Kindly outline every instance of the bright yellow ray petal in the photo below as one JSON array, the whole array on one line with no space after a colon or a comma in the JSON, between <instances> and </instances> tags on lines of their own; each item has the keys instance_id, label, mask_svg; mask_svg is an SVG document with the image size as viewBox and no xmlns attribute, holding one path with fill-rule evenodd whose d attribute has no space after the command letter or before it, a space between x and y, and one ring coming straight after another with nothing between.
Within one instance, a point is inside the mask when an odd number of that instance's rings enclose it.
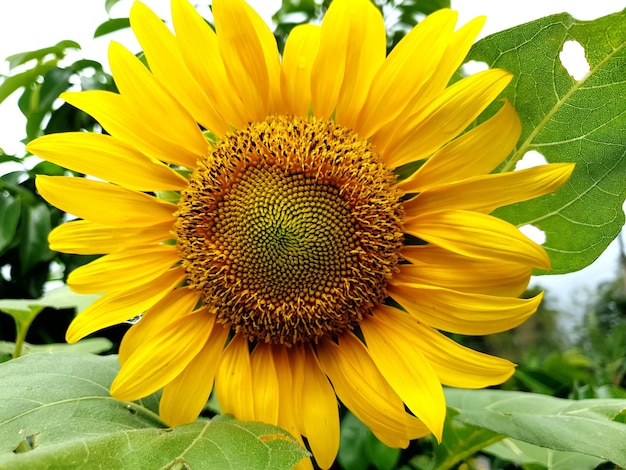
<instances>
[{"instance_id":1,"label":"bright yellow ray petal","mask_svg":"<svg viewBox=\"0 0 626 470\"><path fill-rule=\"evenodd\" d=\"M214 325L216 315L209 315L209 320L205 327L212 331L203 347L182 372L164 387L159 406L159 413L163 420L170 426L177 426L195 421L204 407L213 389L214 378L229 330L219 325Z\"/></svg>"},{"instance_id":2,"label":"bright yellow ray petal","mask_svg":"<svg viewBox=\"0 0 626 470\"><path fill-rule=\"evenodd\" d=\"M146 194L129 190L107 183L99 182L77 177L51 177L39 174L36 179L36 185L39 192L49 203L77 217L105 225L136 228L170 222L172 224L177 206Z\"/></svg>"},{"instance_id":3,"label":"bright yellow ray petal","mask_svg":"<svg viewBox=\"0 0 626 470\"><path fill-rule=\"evenodd\" d=\"M347 49L345 69L336 109L336 123L353 129L359 114L368 95L372 80L385 59L386 53L386 32L384 22L381 14L370 0L351 0L345 4L350 6L350 23L341 27L345 30Z\"/></svg>"},{"instance_id":4,"label":"bright yellow ray petal","mask_svg":"<svg viewBox=\"0 0 626 470\"><path fill-rule=\"evenodd\" d=\"M404 227L405 232L416 236L421 239L456 253L477 258L509 261L523 263L546 270L550 269L550 261L544 249L521 233L517 228L507 222L492 216L471 211L457 210L442 211L422 214L407 220Z\"/></svg>"},{"instance_id":5,"label":"bright yellow ray petal","mask_svg":"<svg viewBox=\"0 0 626 470\"><path fill-rule=\"evenodd\" d=\"M306 117L311 106L311 74L312 66L319 48L321 29L318 25L304 24L296 26L292 29L286 41L283 56L281 74L281 89L287 112L299 116Z\"/></svg>"},{"instance_id":6,"label":"bright yellow ray petal","mask_svg":"<svg viewBox=\"0 0 626 470\"><path fill-rule=\"evenodd\" d=\"M197 82L194 76L187 68L178 49L175 37L159 17L141 2L137 1L132 5L130 12L130 20L131 26L147 58L150 69L159 82L169 91L184 108L197 122L217 135L222 136L228 129L227 124L217 108ZM117 84L117 74L113 74ZM170 121L176 118L171 117Z\"/></svg>"},{"instance_id":7,"label":"bright yellow ray petal","mask_svg":"<svg viewBox=\"0 0 626 470\"><path fill-rule=\"evenodd\" d=\"M272 346L273 358L278 385L278 399L279 403L278 418L278 425L289 432L302 443L301 434L304 430L299 428L297 416L299 413L294 406L294 397L296 393L293 384L292 370L289 361L289 351L280 345Z\"/></svg>"},{"instance_id":8,"label":"bright yellow ray petal","mask_svg":"<svg viewBox=\"0 0 626 470\"><path fill-rule=\"evenodd\" d=\"M406 448L411 440L431 433L418 419L407 414L402 401L380 374L362 343L349 332L340 346L329 340L318 344L317 350L320 364L332 383L337 395L346 406L385 444L392 447ZM344 343L354 343L349 347L343 348ZM350 357L348 353L355 353L358 357Z\"/></svg>"},{"instance_id":9,"label":"bright yellow ray petal","mask_svg":"<svg viewBox=\"0 0 626 470\"><path fill-rule=\"evenodd\" d=\"M361 136L368 137L400 114L419 92L421 88L435 69L445 50L456 22L457 13L448 9L441 9L425 18L415 27L394 47L376 75L372 83L371 89L355 127Z\"/></svg>"},{"instance_id":10,"label":"bright yellow ray petal","mask_svg":"<svg viewBox=\"0 0 626 470\"><path fill-rule=\"evenodd\" d=\"M294 416L296 425L299 430L300 434L305 435L305 428L302 410L303 410L304 404L302 400L304 384L304 375L305 371L304 364L305 356L302 346L291 347L288 353L289 364L291 373L293 392L293 405L295 412Z\"/></svg>"},{"instance_id":11,"label":"bright yellow ray petal","mask_svg":"<svg viewBox=\"0 0 626 470\"><path fill-rule=\"evenodd\" d=\"M247 112L238 95L233 92L232 84L229 79L222 59L219 50L216 34L187 0L173 0L172 5L172 18L181 55L188 69L198 82L216 108L224 118L225 124L238 128L245 126L249 120ZM202 54L197 53L202 50Z\"/></svg>"},{"instance_id":12,"label":"bright yellow ray petal","mask_svg":"<svg viewBox=\"0 0 626 470\"><path fill-rule=\"evenodd\" d=\"M237 91L248 111L250 121L261 120L272 112L281 111L280 83L280 66L279 55L275 39L271 31L255 11L242 0L215 0L212 5L220 52L233 88Z\"/></svg>"},{"instance_id":13,"label":"bright yellow ray petal","mask_svg":"<svg viewBox=\"0 0 626 470\"><path fill-rule=\"evenodd\" d=\"M460 67L467 55L472 45L485 23L486 17L476 17L460 28L454 33L440 62L429 78L428 82L422 89L420 93L413 104L414 109L419 109L443 91L450 81L453 75ZM435 38L433 42L438 41Z\"/></svg>"},{"instance_id":14,"label":"bright yellow ray petal","mask_svg":"<svg viewBox=\"0 0 626 470\"><path fill-rule=\"evenodd\" d=\"M426 212L442 210L458 209L489 213L499 207L535 198L553 192L564 184L570 177L574 168L574 164L565 163L544 165L513 172L477 176L460 181L428 189L403 204L407 219Z\"/></svg>"},{"instance_id":15,"label":"bright yellow ray petal","mask_svg":"<svg viewBox=\"0 0 626 470\"><path fill-rule=\"evenodd\" d=\"M136 116L151 133L158 135L178 146L189 148L197 155L202 155L206 153L207 144L195 120L189 112L187 101L180 104L170 95L171 90L165 91L165 87L161 85L137 57L122 46L115 42L111 42L109 50L109 61L116 84L122 96ZM140 3L135 3L135 7L139 7ZM200 101L200 97L195 97L196 101Z\"/></svg>"},{"instance_id":16,"label":"bright yellow ray petal","mask_svg":"<svg viewBox=\"0 0 626 470\"><path fill-rule=\"evenodd\" d=\"M170 232L172 227L172 221L144 228L112 227L82 220L75 220L56 227L50 232L49 239L50 249L64 253L81 254L107 254L125 247L156 244L171 238Z\"/></svg>"},{"instance_id":17,"label":"bright yellow ray petal","mask_svg":"<svg viewBox=\"0 0 626 470\"><path fill-rule=\"evenodd\" d=\"M419 321L437 329L453 333L472 335L483 335L497 333L513 328L527 320L536 310L542 298L542 293L530 299L525 299L459 292L453 290L431 286L402 284L404 285L389 285L388 292L390 296Z\"/></svg>"},{"instance_id":18,"label":"bright yellow ray petal","mask_svg":"<svg viewBox=\"0 0 626 470\"><path fill-rule=\"evenodd\" d=\"M117 399L127 401L133 401L153 393L170 382L183 371L202 349L206 342L211 329L206 327L211 318L206 311L201 310L195 313L181 317L170 324L168 328L164 329L151 338L151 342L136 350L122 366L111 386L111 395Z\"/></svg>"},{"instance_id":19,"label":"bright yellow ray petal","mask_svg":"<svg viewBox=\"0 0 626 470\"><path fill-rule=\"evenodd\" d=\"M234 415L237 419L248 421L254 421L254 399L251 367L250 354L248 348L248 341L240 334L236 334L225 349L222 355L215 379L215 392L222 411L225 413Z\"/></svg>"},{"instance_id":20,"label":"bright yellow ray petal","mask_svg":"<svg viewBox=\"0 0 626 470\"><path fill-rule=\"evenodd\" d=\"M379 149L387 165L392 168L423 158L431 154L456 137L471 124L486 107L495 99L511 80L512 76L509 72L499 69L490 69L462 79L446 89L434 100L420 111L410 116L403 123L398 123L396 132L383 135L379 132L373 138L373 142Z\"/></svg>"},{"instance_id":21,"label":"bright yellow ray petal","mask_svg":"<svg viewBox=\"0 0 626 470\"><path fill-rule=\"evenodd\" d=\"M271 424L278 424L279 409L280 403L280 390L276 368L274 361L274 356L270 345L266 343L258 343L250 356L252 377L255 392L254 397L254 412L255 420Z\"/></svg>"},{"instance_id":22,"label":"bright yellow ray petal","mask_svg":"<svg viewBox=\"0 0 626 470\"><path fill-rule=\"evenodd\" d=\"M157 191L180 190L186 186L187 180L170 168L155 160L150 159L119 141L107 135L82 132L71 132L45 135L31 142L27 146L28 151L56 164L80 173L84 173L138 191Z\"/></svg>"},{"instance_id":23,"label":"bright yellow ray petal","mask_svg":"<svg viewBox=\"0 0 626 470\"><path fill-rule=\"evenodd\" d=\"M320 367L315 353L310 348L304 348L302 400L302 411L305 433L312 452L318 465L323 469L330 468L337 454L339 445L339 416L336 395L326 376Z\"/></svg>"},{"instance_id":24,"label":"bright yellow ray petal","mask_svg":"<svg viewBox=\"0 0 626 470\"><path fill-rule=\"evenodd\" d=\"M501 109L491 118L440 149L430 158L410 177L400 182L397 187L407 192L419 192L436 185L453 182L474 176L488 174L498 166L512 151L521 133L521 124L518 116L509 102L505 100Z\"/></svg>"},{"instance_id":25,"label":"bright yellow ray petal","mask_svg":"<svg viewBox=\"0 0 626 470\"><path fill-rule=\"evenodd\" d=\"M164 297L184 280L185 274L180 267L166 272L159 278L152 282L131 290L107 293L81 312L71 323L66 333L66 339L69 343L73 343L94 332L110 326L124 322L144 312Z\"/></svg>"},{"instance_id":26,"label":"bright yellow ray petal","mask_svg":"<svg viewBox=\"0 0 626 470\"><path fill-rule=\"evenodd\" d=\"M419 322L406 313L395 308L382 305L378 307L377 314L382 316L387 325L394 330L395 334L403 336L409 344L413 344L416 349L420 350L433 368L439 379L445 385L464 388L483 388L505 382L514 373L515 365L509 361L475 351L460 345L442 334Z\"/></svg>"},{"instance_id":27,"label":"bright yellow ray petal","mask_svg":"<svg viewBox=\"0 0 626 470\"><path fill-rule=\"evenodd\" d=\"M73 291L84 294L91 293L98 293L123 290L136 288L157 278L174 265L180 261L181 257L177 247L170 245L157 245L155 246L143 246L122 250L102 257L85 265L79 267L72 271L68 277L67 283Z\"/></svg>"},{"instance_id":28,"label":"bright yellow ray petal","mask_svg":"<svg viewBox=\"0 0 626 470\"><path fill-rule=\"evenodd\" d=\"M377 70L384 60L385 36L384 25L379 13L371 3L365 0L337 0L331 4L322 21L321 39L318 53L311 72L311 85L313 112L318 117L328 118L336 112L341 124L350 123L355 119L367 96L370 84ZM359 82L359 73L361 73L363 82Z\"/></svg>"},{"instance_id":29,"label":"bright yellow ray petal","mask_svg":"<svg viewBox=\"0 0 626 470\"><path fill-rule=\"evenodd\" d=\"M149 127L144 119L145 110L143 106L137 109L131 106L125 98L118 94L99 90L77 92L66 92L59 96L70 104L85 112L96 119L109 134L153 159L193 168L199 158L207 154L208 150L208 143L202 141L203 137L198 128L199 135L188 141L183 141L176 132L183 123L171 127L165 130L165 134L161 134L156 130ZM164 125L168 123L171 118L169 114L160 115ZM189 124L189 117L185 121ZM157 119L156 112L153 118Z\"/></svg>"},{"instance_id":30,"label":"bright yellow ray petal","mask_svg":"<svg viewBox=\"0 0 626 470\"><path fill-rule=\"evenodd\" d=\"M490 260L470 258L445 250L433 245L424 245L420 246L408 246L403 249L402 256L414 264L399 264L399 272L395 273L390 283L396 285L411 284L431 285L464 292L516 297L522 294L528 286L532 268L525 264L507 262L499 260Z\"/></svg>"},{"instance_id":31,"label":"bright yellow ray petal","mask_svg":"<svg viewBox=\"0 0 626 470\"><path fill-rule=\"evenodd\" d=\"M144 344L149 342L153 336L165 328L172 322L183 316L191 313L199 302L200 298L200 293L190 288L182 287L173 290L146 311L138 322L131 327L125 334L120 345L119 352L119 361L123 365L133 352L138 349Z\"/></svg>"},{"instance_id":32,"label":"bright yellow ray petal","mask_svg":"<svg viewBox=\"0 0 626 470\"><path fill-rule=\"evenodd\" d=\"M440 442L441 440L446 410L445 399L441 385L433 369L420 351L402 336L397 334L387 323L385 317L375 312L370 316L366 317L360 323L361 330L365 339L370 356L383 376L407 406L431 431Z\"/></svg>"}]
</instances>

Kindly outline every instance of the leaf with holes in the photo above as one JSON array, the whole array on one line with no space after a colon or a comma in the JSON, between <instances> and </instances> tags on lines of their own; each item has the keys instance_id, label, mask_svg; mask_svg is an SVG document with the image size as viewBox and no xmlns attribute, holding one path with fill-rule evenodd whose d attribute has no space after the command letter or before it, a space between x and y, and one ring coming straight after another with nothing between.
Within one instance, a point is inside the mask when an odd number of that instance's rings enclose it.
<instances>
[{"instance_id":1,"label":"leaf with holes","mask_svg":"<svg viewBox=\"0 0 626 470\"><path fill-rule=\"evenodd\" d=\"M591 21L577 21L567 14L550 16L487 37L476 44L469 55L470 60L485 62L490 66L507 69L514 74L513 82L502 95L514 105L522 120L523 128L518 146L502 170L511 169L530 149L539 152L550 162L575 162L577 166L570 181L556 193L500 209L496 215L518 226L532 224L546 233L544 246L550 255L553 267L551 274L571 272L587 266L597 258L617 235L624 222L624 214L621 208L626 195L626 108L624 100L626 93L626 11ZM576 41L584 48L590 71L578 81L570 75L559 59L559 53L567 41Z\"/></svg>"},{"instance_id":2,"label":"leaf with holes","mask_svg":"<svg viewBox=\"0 0 626 470\"><path fill-rule=\"evenodd\" d=\"M268 469L290 469L307 454L289 434L276 427L260 423L241 422L226 416L207 421L200 421L170 429L163 424L156 413L158 406L157 397L153 395L134 403L117 401L109 395L109 387L119 368L116 356L103 357L82 353L33 353L0 365L0 468L27 468L32 469L55 468L190 468L216 469L233 468Z\"/></svg>"}]
</instances>

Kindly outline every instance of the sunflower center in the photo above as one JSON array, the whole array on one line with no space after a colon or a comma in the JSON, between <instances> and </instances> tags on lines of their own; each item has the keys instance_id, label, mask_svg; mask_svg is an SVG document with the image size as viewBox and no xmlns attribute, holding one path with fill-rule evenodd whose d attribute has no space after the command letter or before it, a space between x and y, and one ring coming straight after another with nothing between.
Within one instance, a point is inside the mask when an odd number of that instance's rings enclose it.
<instances>
[{"instance_id":1,"label":"sunflower center","mask_svg":"<svg viewBox=\"0 0 626 470\"><path fill-rule=\"evenodd\" d=\"M356 326L361 319L386 297L386 285L396 266L403 240L402 211L394 176L386 169L367 141L330 121L282 116L275 116L228 135L213 150L206 160L200 162L180 200L175 231L189 285L201 291L204 303L215 311L219 321L252 340L288 345L314 341L325 335L333 336Z\"/></svg>"}]
</instances>

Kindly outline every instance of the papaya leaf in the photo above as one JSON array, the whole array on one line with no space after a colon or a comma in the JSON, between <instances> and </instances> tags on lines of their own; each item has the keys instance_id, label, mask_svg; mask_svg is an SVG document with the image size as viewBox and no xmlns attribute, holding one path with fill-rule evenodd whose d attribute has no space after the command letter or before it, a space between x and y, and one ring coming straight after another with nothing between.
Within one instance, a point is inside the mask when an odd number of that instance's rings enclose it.
<instances>
[{"instance_id":1,"label":"papaya leaf","mask_svg":"<svg viewBox=\"0 0 626 470\"><path fill-rule=\"evenodd\" d=\"M622 207L626 194L626 108L623 103L626 92L626 11L591 21L579 21L564 13L547 17L486 37L474 46L467 58L510 71L514 76L511 85L502 93L515 107L522 121L523 130L518 146L502 170L510 170L530 149L541 153L548 162L575 162L577 166L570 181L554 194L499 209L496 215L518 226L530 224L542 230L546 236L544 246L553 261L550 275L575 271L592 263L616 236L625 222ZM558 56L566 41L577 41L584 49L589 71L580 79L572 78Z\"/></svg>"},{"instance_id":2,"label":"papaya leaf","mask_svg":"<svg viewBox=\"0 0 626 470\"><path fill-rule=\"evenodd\" d=\"M121 402L110 397L109 387L119 368L116 355L103 357L85 353L33 353L0 365L0 454L0 467L37 469L62 468L105 468L112 469L135 468L197 468L210 469L237 468L260 469L290 469L308 453L286 432L274 426L251 422L240 422L227 416L204 420L170 429L157 416L158 398L155 394L137 402Z\"/></svg>"}]
</instances>

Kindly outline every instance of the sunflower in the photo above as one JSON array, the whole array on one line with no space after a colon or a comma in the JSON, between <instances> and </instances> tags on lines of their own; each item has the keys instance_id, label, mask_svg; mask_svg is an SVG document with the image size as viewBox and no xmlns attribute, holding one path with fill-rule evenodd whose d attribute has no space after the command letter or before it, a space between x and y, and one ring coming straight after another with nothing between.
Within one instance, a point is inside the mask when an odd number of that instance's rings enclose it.
<instances>
[{"instance_id":1,"label":"sunflower","mask_svg":"<svg viewBox=\"0 0 626 470\"><path fill-rule=\"evenodd\" d=\"M215 33L186 0L172 0L173 32L141 2L133 4L130 21L150 68L118 43L110 44L109 61L119 92L90 91L64 94L63 99L94 117L108 133L67 133L43 136L28 145L29 152L92 178L38 176L37 187L46 201L79 218L56 228L50 235L51 249L68 253L105 255L69 274L68 283L75 292L104 294L72 322L66 337L71 343L103 328L140 316L124 336L119 353L121 368L110 390L119 400L136 400L163 388L159 414L171 426L195 421L213 391L224 413L281 426L307 445L322 468L331 466L339 446L338 398L388 446L405 448L411 440L433 433L440 441L446 409L442 385L475 389L504 382L514 371L513 363L460 346L439 331L472 335L496 333L519 325L535 311L542 297L519 299L534 268L549 269L547 253L512 225L489 214L497 208L555 191L570 177L572 165L550 164L513 172L490 173L508 157L522 130L517 116L509 102L496 103L494 115L475 127L470 126L508 84L512 75L501 69L486 70L449 84L484 22L480 17L455 30L457 14L445 8L423 19L387 56L385 28L380 12L367 0L334 0L320 25L305 24L292 29L281 56L269 27L243 0L214 0Z\"/></svg>"}]
</instances>

